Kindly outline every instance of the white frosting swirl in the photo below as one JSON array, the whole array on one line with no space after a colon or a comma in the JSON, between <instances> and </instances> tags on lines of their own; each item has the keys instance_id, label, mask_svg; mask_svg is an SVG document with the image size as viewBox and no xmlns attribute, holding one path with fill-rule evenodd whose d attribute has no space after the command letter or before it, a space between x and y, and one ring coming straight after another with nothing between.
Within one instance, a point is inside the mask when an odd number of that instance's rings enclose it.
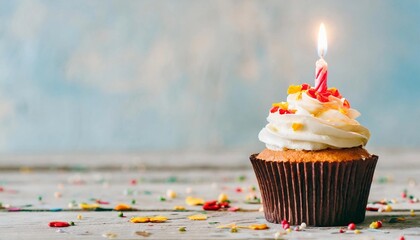
<instances>
[{"instance_id":1,"label":"white frosting swirl","mask_svg":"<svg viewBox=\"0 0 420 240\"><path fill-rule=\"evenodd\" d=\"M330 148L348 148L367 145L366 144L370 136L369 130L362 126L355 120L360 114L358 111L343 106L344 99L329 96L329 101L324 103L307 95L306 91L292 94L287 97L288 109L294 109L297 111L293 114L286 114L280 115L278 112L270 113L267 119L269 123L259 132L259 140L265 143L267 148L273 150L293 149L298 150L318 150Z\"/></svg>"}]
</instances>

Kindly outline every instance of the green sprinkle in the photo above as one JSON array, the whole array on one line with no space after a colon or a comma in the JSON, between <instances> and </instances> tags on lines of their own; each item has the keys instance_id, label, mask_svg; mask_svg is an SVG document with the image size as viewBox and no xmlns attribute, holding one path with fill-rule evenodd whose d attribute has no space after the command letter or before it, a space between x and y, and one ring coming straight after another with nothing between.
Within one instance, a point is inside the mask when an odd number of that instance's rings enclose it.
<instances>
[{"instance_id":1,"label":"green sprinkle","mask_svg":"<svg viewBox=\"0 0 420 240\"><path fill-rule=\"evenodd\" d=\"M144 191L144 194L147 195L151 195L153 193L150 191Z\"/></svg>"},{"instance_id":2,"label":"green sprinkle","mask_svg":"<svg viewBox=\"0 0 420 240\"><path fill-rule=\"evenodd\" d=\"M167 182L171 182L172 183L177 181L177 177L173 176L170 176L167 180Z\"/></svg>"},{"instance_id":3,"label":"green sprinkle","mask_svg":"<svg viewBox=\"0 0 420 240\"><path fill-rule=\"evenodd\" d=\"M415 197L413 195L409 195L409 199L411 200Z\"/></svg>"},{"instance_id":4,"label":"green sprinkle","mask_svg":"<svg viewBox=\"0 0 420 240\"><path fill-rule=\"evenodd\" d=\"M72 220L69 224L72 226L75 226L75 224Z\"/></svg>"},{"instance_id":5,"label":"green sprinkle","mask_svg":"<svg viewBox=\"0 0 420 240\"><path fill-rule=\"evenodd\" d=\"M120 217L124 217L124 216L123 212L119 212L118 216Z\"/></svg>"},{"instance_id":6,"label":"green sprinkle","mask_svg":"<svg viewBox=\"0 0 420 240\"><path fill-rule=\"evenodd\" d=\"M240 182L242 182L246 180L246 176L242 175L240 176L236 179Z\"/></svg>"},{"instance_id":7,"label":"green sprinkle","mask_svg":"<svg viewBox=\"0 0 420 240\"><path fill-rule=\"evenodd\" d=\"M159 200L163 202L164 201L166 201L166 198L161 196L160 195Z\"/></svg>"},{"instance_id":8,"label":"green sprinkle","mask_svg":"<svg viewBox=\"0 0 420 240\"><path fill-rule=\"evenodd\" d=\"M136 204L136 200L134 198L131 202L131 204L134 204L132 205Z\"/></svg>"},{"instance_id":9,"label":"green sprinkle","mask_svg":"<svg viewBox=\"0 0 420 240\"><path fill-rule=\"evenodd\" d=\"M219 224L219 222L209 222L208 224L212 225L217 224Z\"/></svg>"},{"instance_id":10,"label":"green sprinkle","mask_svg":"<svg viewBox=\"0 0 420 240\"><path fill-rule=\"evenodd\" d=\"M181 232L185 232L186 231L186 227L182 226L181 228L180 226L178 230Z\"/></svg>"},{"instance_id":11,"label":"green sprinkle","mask_svg":"<svg viewBox=\"0 0 420 240\"><path fill-rule=\"evenodd\" d=\"M42 201L43 198L40 194L38 197L38 201Z\"/></svg>"}]
</instances>

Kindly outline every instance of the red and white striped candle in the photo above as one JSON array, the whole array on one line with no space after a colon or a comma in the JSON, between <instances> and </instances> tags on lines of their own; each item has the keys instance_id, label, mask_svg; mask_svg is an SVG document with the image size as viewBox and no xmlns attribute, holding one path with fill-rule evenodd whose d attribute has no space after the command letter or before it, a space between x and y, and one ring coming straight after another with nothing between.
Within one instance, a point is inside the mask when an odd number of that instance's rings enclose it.
<instances>
[{"instance_id":1,"label":"red and white striped candle","mask_svg":"<svg viewBox=\"0 0 420 240\"><path fill-rule=\"evenodd\" d=\"M318 36L318 54L320 58L316 63L315 80L315 90L321 93L325 92L327 89L327 84L328 66L327 62L324 59L325 54L326 56L327 50L327 40L325 27L323 23L321 23Z\"/></svg>"}]
</instances>

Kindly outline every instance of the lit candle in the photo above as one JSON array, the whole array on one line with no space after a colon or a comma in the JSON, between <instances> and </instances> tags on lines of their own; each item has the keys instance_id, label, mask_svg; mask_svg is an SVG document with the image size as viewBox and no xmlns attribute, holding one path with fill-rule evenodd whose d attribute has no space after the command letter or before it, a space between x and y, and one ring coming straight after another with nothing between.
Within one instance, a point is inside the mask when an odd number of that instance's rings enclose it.
<instances>
[{"instance_id":1,"label":"lit candle","mask_svg":"<svg viewBox=\"0 0 420 240\"><path fill-rule=\"evenodd\" d=\"M315 87L316 91L321 92L321 93L326 91L327 89L327 83L328 65L324 58L327 52L327 40L325 27L323 23L321 23L318 36L318 54L320 58L316 63L315 82Z\"/></svg>"}]
</instances>

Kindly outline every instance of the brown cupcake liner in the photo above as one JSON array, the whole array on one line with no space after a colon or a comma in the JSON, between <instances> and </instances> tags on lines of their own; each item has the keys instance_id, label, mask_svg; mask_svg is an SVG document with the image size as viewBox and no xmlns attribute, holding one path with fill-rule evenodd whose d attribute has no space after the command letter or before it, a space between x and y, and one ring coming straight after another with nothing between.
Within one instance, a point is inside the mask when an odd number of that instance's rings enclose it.
<instances>
[{"instance_id":1,"label":"brown cupcake liner","mask_svg":"<svg viewBox=\"0 0 420 240\"><path fill-rule=\"evenodd\" d=\"M357 223L363 222L365 217L365 210L372 180L378 157L373 155L369 158L349 161L335 162L280 162L260 160L256 158L257 154L249 156L257 178L261 193L265 217L267 221L274 223L279 223L284 219L288 220L291 225L297 225L303 222L310 226L333 226L346 225L352 222Z\"/></svg>"}]
</instances>

